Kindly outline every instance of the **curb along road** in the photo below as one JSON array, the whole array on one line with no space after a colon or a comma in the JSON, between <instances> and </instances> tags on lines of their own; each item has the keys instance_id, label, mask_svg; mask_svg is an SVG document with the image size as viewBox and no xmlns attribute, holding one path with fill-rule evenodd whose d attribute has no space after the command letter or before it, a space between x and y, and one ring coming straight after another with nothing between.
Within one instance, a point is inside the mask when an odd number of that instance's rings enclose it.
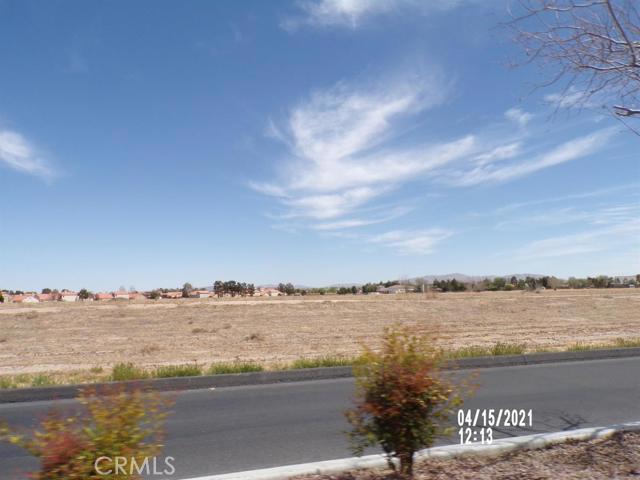
<instances>
[{"instance_id":1,"label":"curb along road","mask_svg":"<svg viewBox=\"0 0 640 480\"><path fill-rule=\"evenodd\" d=\"M448 459L463 455L473 455L496 456L518 450L537 449L569 440L590 440L607 437L618 431L640 430L640 422L635 422L605 427L599 427L514 437L497 440L489 445L454 445L429 448L416 453L416 460L424 460L430 458ZM387 464L385 457L381 455L364 456L263 469L225 474L200 477L194 477L182 480L285 480L298 475L329 474L335 474L351 470L367 468L384 468Z\"/></svg>"},{"instance_id":2,"label":"curb along road","mask_svg":"<svg viewBox=\"0 0 640 480\"><path fill-rule=\"evenodd\" d=\"M326 367L295 370L187 377L153 379L134 381L101 383L88 385L76 385L0 390L0 403L8 403L68 399L75 398L81 388L88 386L99 390L110 385L138 386L152 391L178 391L239 386L341 378L352 377L351 367ZM469 358L465 358L449 362L447 369L469 369L541 364L546 363L624 358L640 356L640 348L622 348L620 349L608 349L577 352L555 352Z\"/></svg>"}]
</instances>

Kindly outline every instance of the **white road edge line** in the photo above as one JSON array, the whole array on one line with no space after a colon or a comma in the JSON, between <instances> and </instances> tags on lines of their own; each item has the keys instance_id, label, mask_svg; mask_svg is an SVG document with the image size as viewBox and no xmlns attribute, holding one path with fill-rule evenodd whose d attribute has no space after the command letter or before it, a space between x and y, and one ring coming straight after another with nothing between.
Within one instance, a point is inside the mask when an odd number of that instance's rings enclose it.
<instances>
[{"instance_id":1,"label":"white road edge line","mask_svg":"<svg viewBox=\"0 0 640 480\"><path fill-rule=\"evenodd\" d=\"M435 447L423 450L417 453L417 459L437 458L441 459L452 458L463 455L481 455L494 456L517 450L535 449L570 440L587 440L607 437L619 430L640 429L640 421L604 427L585 428L574 430L514 437L496 440L491 445L454 445ZM340 459L238 472L200 477L194 477L181 480L285 480L297 475L326 474L334 474L350 470L369 468L385 467L387 463L384 456L379 454L366 456Z\"/></svg>"}]
</instances>

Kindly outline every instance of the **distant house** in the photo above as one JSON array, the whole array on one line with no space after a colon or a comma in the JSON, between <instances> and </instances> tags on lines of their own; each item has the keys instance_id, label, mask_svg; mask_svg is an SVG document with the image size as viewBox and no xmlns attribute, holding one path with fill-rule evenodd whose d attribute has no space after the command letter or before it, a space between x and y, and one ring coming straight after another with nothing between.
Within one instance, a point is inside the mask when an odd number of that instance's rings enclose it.
<instances>
[{"instance_id":1,"label":"distant house","mask_svg":"<svg viewBox=\"0 0 640 480\"><path fill-rule=\"evenodd\" d=\"M177 299L182 297L182 291L170 291L162 293L162 297L164 298L171 299Z\"/></svg>"},{"instance_id":2,"label":"distant house","mask_svg":"<svg viewBox=\"0 0 640 480\"><path fill-rule=\"evenodd\" d=\"M119 299L122 300L129 300L130 298L130 296L128 292L124 291L113 292L113 298L117 300Z\"/></svg>"},{"instance_id":3,"label":"distant house","mask_svg":"<svg viewBox=\"0 0 640 480\"><path fill-rule=\"evenodd\" d=\"M192 298L210 298L213 294L213 293L207 290L195 290L190 292L189 296Z\"/></svg>"},{"instance_id":4,"label":"distant house","mask_svg":"<svg viewBox=\"0 0 640 480\"><path fill-rule=\"evenodd\" d=\"M77 292L66 291L61 293L60 294L60 301L67 302L74 302L78 301L79 298Z\"/></svg>"},{"instance_id":5,"label":"distant house","mask_svg":"<svg viewBox=\"0 0 640 480\"><path fill-rule=\"evenodd\" d=\"M52 293L40 293L42 294L37 294L37 297L40 302L53 301L57 299L56 295Z\"/></svg>"},{"instance_id":6,"label":"distant house","mask_svg":"<svg viewBox=\"0 0 640 480\"><path fill-rule=\"evenodd\" d=\"M132 300L143 300L146 298L145 295L139 292L129 292L129 299Z\"/></svg>"},{"instance_id":7,"label":"distant house","mask_svg":"<svg viewBox=\"0 0 640 480\"><path fill-rule=\"evenodd\" d=\"M378 287L377 291L378 293L387 294L403 294L407 292L407 288L405 286L397 284L398 285L394 285L387 287Z\"/></svg>"},{"instance_id":8,"label":"distant house","mask_svg":"<svg viewBox=\"0 0 640 480\"><path fill-rule=\"evenodd\" d=\"M113 294L111 293L102 292L94 294L94 300L99 301L109 300L113 299Z\"/></svg>"},{"instance_id":9,"label":"distant house","mask_svg":"<svg viewBox=\"0 0 640 480\"><path fill-rule=\"evenodd\" d=\"M22 303L39 303L39 300L36 295L28 295L23 298Z\"/></svg>"},{"instance_id":10,"label":"distant house","mask_svg":"<svg viewBox=\"0 0 640 480\"><path fill-rule=\"evenodd\" d=\"M266 287L262 287L258 289L257 289L253 296L264 296L273 297L285 295L277 289L275 288Z\"/></svg>"},{"instance_id":11,"label":"distant house","mask_svg":"<svg viewBox=\"0 0 640 480\"><path fill-rule=\"evenodd\" d=\"M11 302L16 303L22 303L25 297L24 295L14 295L12 296L11 297Z\"/></svg>"}]
</instances>

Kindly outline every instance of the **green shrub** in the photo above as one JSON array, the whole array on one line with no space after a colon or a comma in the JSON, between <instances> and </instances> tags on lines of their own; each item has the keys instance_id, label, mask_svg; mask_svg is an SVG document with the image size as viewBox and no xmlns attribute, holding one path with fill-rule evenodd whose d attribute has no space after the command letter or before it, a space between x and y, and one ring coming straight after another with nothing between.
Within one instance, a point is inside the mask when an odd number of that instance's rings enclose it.
<instances>
[{"instance_id":1,"label":"green shrub","mask_svg":"<svg viewBox=\"0 0 640 480\"><path fill-rule=\"evenodd\" d=\"M11 378L12 377L0 377L0 389L6 389L15 388L16 386Z\"/></svg>"},{"instance_id":2,"label":"green shrub","mask_svg":"<svg viewBox=\"0 0 640 480\"><path fill-rule=\"evenodd\" d=\"M290 369L301 369L314 368L327 367L350 366L355 363L355 359L341 356L323 356L325 357L311 358L301 358L296 360L290 364Z\"/></svg>"},{"instance_id":3,"label":"green shrub","mask_svg":"<svg viewBox=\"0 0 640 480\"><path fill-rule=\"evenodd\" d=\"M194 376L198 376L202 375L202 367L194 363L192 364L163 366L157 367L153 374L154 377L161 378L184 377Z\"/></svg>"},{"instance_id":4,"label":"green shrub","mask_svg":"<svg viewBox=\"0 0 640 480\"><path fill-rule=\"evenodd\" d=\"M129 362L130 363L119 363L113 366L111 377L111 381L118 381L137 380L144 379L149 377L149 373L143 369L135 366L134 364Z\"/></svg>"},{"instance_id":5,"label":"green shrub","mask_svg":"<svg viewBox=\"0 0 640 480\"><path fill-rule=\"evenodd\" d=\"M36 374L31 380L31 386L34 387L42 387L54 385L55 383L48 375L42 374Z\"/></svg>"},{"instance_id":6,"label":"green shrub","mask_svg":"<svg viewBox=\"0 0 640 480\"><path fill-rule=\"evenodd\" d=\"M207 372L208 375L227 374L245 373L254 372L259 372L264 370L263 366L255 362L223 362L219 363L215 363L211 365Z\"/></svg>"},{"instance_id":7,"label":"green shrub","mask_svg":"<svg viewBox=\"0 0 640 480\"><path fill-rule=\"evenodd\" d=\"M507 343L497 342L491 349L491 355L497 356L504 355L517 355L524 354L526 350L526 344Z\"/></svg>"},{"instance_id":8,"label":"green shrub","mask_svg":"<svg viewBox=\"0 0 640 480\"><path fill-rule=\"evenodd\" d=\"M432 446L437 436L449 433L449 417L462 402L456 387L440 374L441 353L429 336L413 334L406 328L385 329L381 352L366 349L354 369L356 380L356 406L346 413L347 419L354 429L349 433L354 453L360 456L366 447L379 445L386 454L389 466L403 477L412 477L414 453L420 449ZM399 472L393 461L393 457L399 460Z\"/></svg>"},{"instance_id":9,"label":"green shrub","mask_svg":"<svg viewBox=\"0 0 640 480\"><path fill-rule=\"evenodd\" d=\"M568 346L566 351L571 351L575 352L582 351L588 351L601 349L616 348L627 348L640 347L640 338L630 338L632 339L617 338L616 340L611 342L605 343L593 344L589 344L582 342L577 342Z\"/></svg>"},{"instance_id":10,"label":"green shrub","mask_svg":"<svg viewBox=\"0 0 640 480\"><path fill-rule=\"evenodd\" d=\"M588 351L596 349L598 347L595 345L589 344L582 342L577 342L568 346L566 350L570 352L573 352Z\"/></svg>"},{"instance_id":11,"label":"green shrub","mask_svg":"<svg viewBox=\"0 0 640 480\"><path fill-rule=\"evenodd\" d=\"M29 384L31 383L31 379L29 375L27 374L20 374L13 377L13 381L16 385L21 384Z\"/></svg>"},{"instance_id":12,"label":"green shrub","mask_svg":"<svg viewBox=\"0 0 640 480\"><path fill-rule=\"evenodd\" d=\"M490 348L476 345L470 345L472 346L463 347L455 350L449 351L445 351L443 355L447 358L453 359L460 358L475 357L490 356L491 352Z\"/></svg>"}]
</instances>

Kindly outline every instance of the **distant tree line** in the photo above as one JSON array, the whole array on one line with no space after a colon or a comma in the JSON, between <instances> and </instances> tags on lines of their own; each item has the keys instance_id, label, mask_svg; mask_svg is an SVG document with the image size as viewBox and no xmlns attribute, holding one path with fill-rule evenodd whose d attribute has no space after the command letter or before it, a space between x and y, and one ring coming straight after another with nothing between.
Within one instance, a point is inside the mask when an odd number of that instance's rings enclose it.
<instances>
[{"instance_id":1,"label":"distant tree line","mask_svg":"<svg viewBox=\"0 0 640 480\"><path fill-rule=\"evenodd\" d=\"M296 293L303 293L299 290L301 289L296 289L295 286L291 283L279 283L277 289L282 293L286 295L293 295Z\"/></svg>"},{"instance_id":2,"label":"distant tree line","mask_svg":"<svg viewBox=\"0 0 640 480\"><path fill-rule=\"evenodd\" d=\"M445 292L480 291L501 291L569 288L574 289L597 288L619 288L631 286L640 286L640 273L634 277L624 278L603 275L583 278L571 277L565 280L552 276L531 277L519 278L515 276L487 278L479 281L463 282L456 279L436 280L430 283L424 278L418 278L410 281L394 280L365 283L359 287L355 285L336 287L310 288L297 288L291 283L279 283L277 289L285 295L315 295L336 294L343 295L360 293L365 294L376 293L380 287L388 287L399 284L414 288L418 292L425 291L429 289ZM234 280L226 281L216 280L213 286L213 293L219 297L226 295L234 296L251 296L255 294L256 289L253 283L239 282ZM147 293L148 298L153 299L161 298L163 293L181 291L183 297L188 298L194 289L192 285L186 282L181 289L171 288L158 288ZM0 304L6 300L6 295L25 295L22 290L1 290L0 295ZM56 294L70 291L67 289L59 289L43 288L41 294ZM84 300L92 297L93 293L83 287L78 293L79 298ZM130 291L135 291L135 287L130 287ZM123 286L120 291L125 291Z\"/></svg>"},{"instance_id":3,"label":"distant tree line","mask_svg":"<svg viewBox=\"0 0 640 480\"><path fill-rule=\"evenodd\" d=\"M432 288L438 289L444 292L459 292L467 290L467 288L465 284L456 280L455 278L450 280L434 280L432 284Z\"/></svg>"},{"instance_id":4,"label":"distant tree line","mask_svg":"<svg viewBox=\"0 0 640 480\"><path fill-rule=\"evenodd\" d=\"M340 295L352 294L354 295L358 293L358 288L354 285L355 286L347 287L339 287L336 293Z\"/></svg>"},{"instance_id":5,"label":"distant tree line","mask_svg":"<svg viewBox=\"0 0 640 480\"><path fill-rule=\"evenodd\" d=\"M387 281L380 281L377 283L367 283L361 286L363 294L372 293L377 292L378 288L383 287L387 288L393 285L401 284L402 282L398 280L389 280Z\"/></svg>"},{"instance_id":6,"label":"distant tree line","mask_svg":"<svg viewBox=\"0 0 640 480\"><path fill-rule=\"evenodd\" d=\"M454 279L450 280L434 280L430 287L444 292L472 290L473 291L500 291L523 290L534 290L542 288L548 289L567 288L577 289L586 288L618 288L631 285L640 285L640 273L635 278L623 280L619 278L609 277L604 275L595 277L579 278L571 277L567 280L563 280L553 276L532 277L518 278L515 275L510 278L506 277L495 277L491 279L486 278L480 281L463 283Z\"/></svg>"},{"instance_id":7,"label":"distant tree line","mask_svg":"<svg viewBox=\"0 0 640 480\"><path fill-rule=\"evenodd\" d=\"M251 296L255 294L255 287L253 283L239 282L234 280L226 281L216 280L213 285L214 294L220 297L225 295L229 295L233 297L238 296Z\"/></svg>"}]
</instances>

